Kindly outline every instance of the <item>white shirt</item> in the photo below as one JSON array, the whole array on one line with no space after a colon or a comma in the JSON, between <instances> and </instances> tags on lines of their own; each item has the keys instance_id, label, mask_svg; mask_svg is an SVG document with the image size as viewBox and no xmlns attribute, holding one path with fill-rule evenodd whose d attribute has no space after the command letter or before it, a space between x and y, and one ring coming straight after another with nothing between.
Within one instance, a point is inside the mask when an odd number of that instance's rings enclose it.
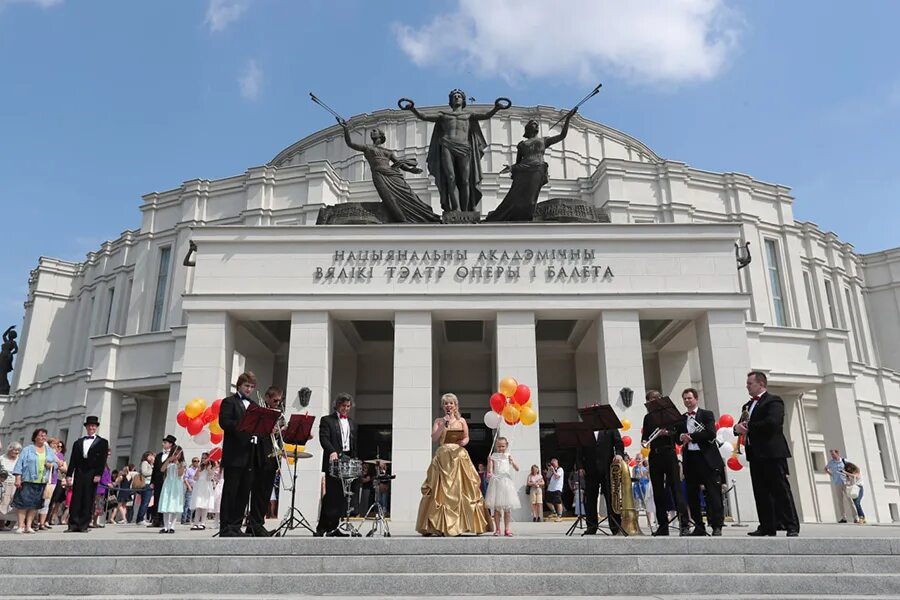
<instances>
[{"instance_id":1,"label":"white shirt","mask_svg":"<svg viewBox=\"0 0 900 600\"><path fill-rule=\"evenodd\" d=\"M161 454L161 462L165 462L167 459L169 455L169 451L163 451Z\"/></svg>"},{"instance_id":2,"label":"white shirt","mask_svg":"<svg viewBox=\"0 0 900 600\"><path fill-rule=\"evenodd\" d=\"M564 478L564 470L561 466L556 469L555 475L551 477L547 488L548 492L561 492L563 488Z\"/></svg>"},{"instance_id":3,"label":"white shirt","mask_svg":"<svg viewBox=\"0 0 900 600\"><path fill-rule=\"evenodd\" d=\"M697 424L698 426L695 416L691 416L689 415L687 419L686 424L687 432L691 434L698 429ZM700 449L699 445L695 442L691 442L687 445L687 449L693 451L699 451Z\"/></svg>"},{"instance_id":4,"label":"white shirt","mask_svg":"<svg viewBox=\"0 0 900 600\"><path fill-rule=\"evenodd\" d=\"M87 458L90 449L96 437L95 435L93 439L87 436L82 440L83 444L83 458Z\"/></svg>"},{"instance_id":5,"label":"white shirt","mask_svg":"<svg viewBox=\"0 0 900 600\"><path fill-rule=\"evenodd\" d=\"M342 451L349 452L350 448L350 436L349 419L341 418L339 414L336 413L339 423L341 431L342 445Z\"/></svg>"}]
</instances>

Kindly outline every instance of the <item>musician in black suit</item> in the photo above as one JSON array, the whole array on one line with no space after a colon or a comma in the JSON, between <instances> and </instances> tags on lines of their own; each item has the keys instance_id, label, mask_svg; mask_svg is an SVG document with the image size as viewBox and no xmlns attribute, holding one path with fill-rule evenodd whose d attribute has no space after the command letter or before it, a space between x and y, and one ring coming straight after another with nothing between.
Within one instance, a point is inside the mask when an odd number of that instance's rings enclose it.
<instances>
[{"instance_id":1,"label":"musician in black suit","mask_svg":"<svg viewBox=\"0 0 900 600\"><path fill-rule=\"evenodd\" d=\"M789 446L783 432L785 407L782 398L768 392L766 374L752 370L747 377L746 388L752 399L741 410L749 413L749 422L739 421L734 427L735 434L744 435L744 446L749 464L752 485L760 528L747 534L754 536L775 536L777 528L784 526L789 537L799 536L799 521L790 486L787 459L791 457Z\"/></svg>"},{"instance_id":2,"label":"musician in black suit","mask_svg":"<svg viewBox=\"0 0 900 600\"><path fill-rule=\"evenodd\" d=\"M84 423L87 435L77 440L73 445L67 472L68 483L72 486L72 495L69 512L68 532L87 532L93 515L96 489L106 465L109 447L108 441L96 434L100 420L95 416L88 416Z\"/></svg>"},{"instance_id":3,"label":"musician in black suit","mask_svg":"<svg viewBox=\"0 0 900 600\"><path fill-rule=\"evenodd\" d=\"M654 502L656 507L657 527L652 536L669 536L668 498L670 493L674 500L679 520L680 535L684 536L690 533L688 511L683 492L678 459L675 452L676 434L671 424L668 429L660 428L660 432L649 444L649 474L652 486ZM642 431L642 446L644 446L652 433L656 430L657 426L651 419L651 413L644 416ZM658 399L662 396L657 390L649 390L644 398L648 401Z\"/></svg>"},{"instance_id":4,"label":"musician in black suit","mask_svg":"<svg viewBox=\"0 0 900 600\"><path fill-rule=\"evenodd\" d=\"M600 493L604 496L609 524L612 534L617 534L620 529L620 519L612 512L611 496L610 469L614 460L621 460L624 453L624 445L618 428L609 430L594 431L595 444L582 449L585 472L585 510L586 528L583 535L593 535L597 533L599 523L598 512L598 501ZM631 489L622 491L626 493L631 493Z\"/></svg>"},{"instance_id":5,"label":"musician in black suit","mask_svg":"<svg viewBox=\"0 0 900 600\"><path fill-rule=\"evenodd\" d=\"M261 468L263 460L259 437L239 430L238 426L243 418L249 405L257 402L251 398L257 386L257 378L251 371L240 374L236 384L237 392L233 395L225 398L220 406L219 423L224 432L221 465L224 471L224 479L220 512L220 537L242 537L247 535L241 528L255 478Z\"/></svg>"},{"instance_id":6,"label":"musician in black suit","mask_svg":"<svg viewBox=\"0 0 900 600\"><path fill-rule=\"evenodd\" d=\"M157 509L159 505L161 492L165 478L165 472L161 471L162 466L169 455L169 453L176 442L176 438L169 433L162 441L163 450L155 455L153 464L150 484L153 491L153 505L149 510L147 515L151 522L148 527L162 528L162 516Z\"/></svg>"},{"instance_id":7,"label":"musician in black suit","mask_svg":"<svg viewBox=\"0 0 900 600\"><path fill-rule=\"evenodd\" d=\"M333 407L334 412L320 420L319 437L323 450L322 470L326 473L326 489L322 503L319 521L317 525L315 535L319 537L325 535L341 537L347 535L337 530L341 518L346 510L346 506L341 479L329 475L329 464L344 456L356 458L356 436L354 424L349 415L353 402L352 396L345 393L337 394Z\"/></svg>"},{"instance_id":8,"label":"musician in black suit","mask_svg":"<svg viewBox=\"0 0 900 600\"><path fill-rule=\"evenodd\" d=\"M277 472L279 467L278 460L274 455L274 448L271 435L259 437L259 446L261 462L254 478L251 490L250 505L246 533L256 537L268 537L272 533L264 528L266 515L270 506L270 501ZM279 387L271 386L265 391L264 398L267 407L276 410L282 411L283 392Z\"/></svg>"},{"instance_id":9,"label":"musician in black suit","mask_svg":"<svg viewBox=\"0 0 900 600\"><path fill-rule=\"evenodd\" d=\"M682 447L682 461L690 511L694 523L693 536L706 536L706 531L701 510L700 493L700 486L703 485L706 504L707 520L712 530L712 536L721 536L724 519L722 484L724 480L724 463L718 449L716 438L715 416L711 411L699 408L699 392L693 388L687 388L682 393L682 399L687 411L681 421L675 425Z\"/></svg>"}]
</instances>

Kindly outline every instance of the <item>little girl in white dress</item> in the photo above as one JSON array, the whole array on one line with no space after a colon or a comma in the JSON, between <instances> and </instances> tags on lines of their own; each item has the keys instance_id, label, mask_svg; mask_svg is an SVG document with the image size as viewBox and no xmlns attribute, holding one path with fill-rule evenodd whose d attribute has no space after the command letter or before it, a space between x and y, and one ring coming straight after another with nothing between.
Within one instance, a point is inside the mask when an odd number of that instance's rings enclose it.
<instances>
[{"instance_id":1,"label":"little girl in white dress","mask_svg":"<svg viewBox=\"0 0 900 600\"><path fill-rule=\"evenodd\" d=\"M505 437L499 437L496 442L496 450L490 457L488 463L488 475L489 481L485 499L486 506L492 510L495 523L495 537L500 535L502 521L505 517L505 536L513 536L510 529L511 519L511 510L520 508L521 504L511 477L511 469L519 470L518 466L511 456L507 453L508 441Z\"/></svg>"}]
</instances>

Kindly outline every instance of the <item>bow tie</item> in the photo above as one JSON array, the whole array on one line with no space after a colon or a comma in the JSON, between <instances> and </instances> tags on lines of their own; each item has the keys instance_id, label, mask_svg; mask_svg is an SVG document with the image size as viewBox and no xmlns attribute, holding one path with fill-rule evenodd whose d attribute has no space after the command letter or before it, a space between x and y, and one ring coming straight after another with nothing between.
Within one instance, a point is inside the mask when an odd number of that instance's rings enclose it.
<instances>
[{"instance_id":1,"label":"bow tie","mask_svg":"<svg viewBox=\"0 0 900 600\"><path fill-rule=\"evenodd\" d=\"M761 399L760 398L759 396L753 396L750 401L757 402Z\"/></svg>"},{"instance_id":2,"label":"bow tie","mask_svg":"<svg viewBox=\"0 0 900 600\"><path fill-rule=\"evenodd\" d=\"M692 417L696 415L696 411L689 411L687 414Z\"/></svg>"},{"instance_id":3,"label":"bow tie","mask_svg":"<svg viewBox=\"0 0 900 600\"><path fill-rule=\"evenodd\" d=\"M346 419L344 420L348 419L348 416L344 415L339 415L340 420L341 419Z\"/></svg>"},{"instance_id":4,"label":"bow tie","mask_svg":"<svg viewBox=\"0 0 900 600\"><path fill-rule=\"evenodd\" d=\"M91 440L95 439L95 436L86 436L85 439Z\"/></svg>"}]
</instances>

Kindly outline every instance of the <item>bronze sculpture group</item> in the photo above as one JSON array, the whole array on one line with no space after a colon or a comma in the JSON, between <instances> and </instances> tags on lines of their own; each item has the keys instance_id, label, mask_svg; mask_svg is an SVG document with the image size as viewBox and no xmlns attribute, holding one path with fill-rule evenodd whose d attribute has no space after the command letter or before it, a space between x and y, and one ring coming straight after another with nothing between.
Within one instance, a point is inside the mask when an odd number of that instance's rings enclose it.
<instances>
[{"instance_id":1,"label":"bronze sculpture group","mask_svg":"<svg viewBox=\"0 0 900 600\"><path fill-rule=\"evenodd\" d=\"M511 100L502 97L495 100L493 108L485 112L477 112L467 109L466 94L456 88L449 93L449 109L427 114L420 112L411 99L401 98L398 102L399 108L413 113L418 119L434 123L426 164L429 175L434 178L444 214L461 213L476 216L482 195L480 188L482 177L481 161L487 144L479 123L488 120L500 111L512 107ZM393 222L402 223L440 222L442 218L433 213L429 205L419 199L406 181L402 172L421 173L415 159L399 158L394 151L383 147L386 135L378 128L371 132L372 144L353 143L347 122L311 93L312 100L332 113L343 129L345 141L350 148L363 153L372 170L373 182L387 213ZM539 137L539 123L533 119L525 126L524 139L517 146L516 162L502 171L510 173L513 183L500 205L486 217L485 221L498 222L532 221L541 188L548 182L548 166L544 159L545 150L566 137L571 119L584 101L599 91L598 87L562 118L563 127L559 135Z\"/></svg>"}]
</instances>

